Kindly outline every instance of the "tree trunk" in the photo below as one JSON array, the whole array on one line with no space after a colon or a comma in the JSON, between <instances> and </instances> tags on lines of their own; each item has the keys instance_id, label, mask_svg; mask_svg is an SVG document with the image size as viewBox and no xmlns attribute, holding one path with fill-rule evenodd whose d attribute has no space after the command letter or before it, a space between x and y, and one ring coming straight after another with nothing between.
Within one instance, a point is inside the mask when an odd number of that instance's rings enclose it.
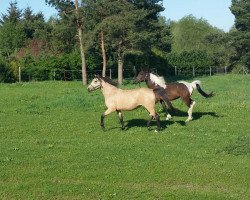
<instances>
[{"instance_id":1,"label":"tree trunk","mask_svg":"<svg viewBox=\"0 0 250 200\"><path fill-rule=\"evenodd\" d=\"M104 34L102 30L101 33L101 45L102 53L103 63L102 76L105 77L106 75L106 55L104 43Z\"/></svg>"},{"instance_id":2,"label":"tree trunk","mask_svg":"<svg viewBox=\"0 0 250 200\"><path fill-rule=\"evenodd\" d=\"M121 85L123 81L123 58L121 50L121 46L122 42L120 42L118 48L118 84Z\"/></svg>"},{"instance_id":3,"label":"tree trunk","mask_svg":"<svg viewBox=\"0 0 250 200\"><path fill-rule=\"evenodd\" d=\"M79 20L78 4L78 0L75 0L75 10L77 18L77 27L79 43L81 56L82 66L82 81L83 85L86 85L87 83L86 65L86 63L84 51L82 37L82 26Z\"/></svg>"}]
</instances>

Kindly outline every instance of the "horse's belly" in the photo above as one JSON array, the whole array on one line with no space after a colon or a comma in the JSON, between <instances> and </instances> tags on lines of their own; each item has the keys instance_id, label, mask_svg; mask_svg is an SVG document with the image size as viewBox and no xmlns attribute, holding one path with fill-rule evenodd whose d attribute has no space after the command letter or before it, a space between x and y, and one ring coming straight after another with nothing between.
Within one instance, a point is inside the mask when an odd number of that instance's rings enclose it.
<instances>
[{"instance_id":1,"label":"horse's belly","mask_svg":"<svg viewBox=\"0 0 250 200\"><path fill-rule=\"evenodd\" d=\"M128 98L121 98L123 99L119 99L117 102L117 110L131 110L135 109L141 105L134 99Z\"/></svg>"}]
</instances>

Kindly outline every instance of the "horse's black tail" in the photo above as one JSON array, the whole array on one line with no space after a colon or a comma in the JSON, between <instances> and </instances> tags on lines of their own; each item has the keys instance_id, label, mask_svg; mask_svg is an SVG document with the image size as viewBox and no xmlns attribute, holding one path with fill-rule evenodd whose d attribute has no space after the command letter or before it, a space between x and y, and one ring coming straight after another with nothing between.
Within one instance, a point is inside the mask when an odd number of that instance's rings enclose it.
<instances>
[{"instance_id":1,"label":"horse's black tail","mask_svg":"<svg viewBox=\"0 0 250 200\"><path fill-rule=\"evenodd\" d=\"M201 86L199 85L201 84L196 83L196 87L199 93L203 96L207 98L213 97L214 95L214 93L212 92L208 94L202 90Z\"/></svg>"}]
</instances>

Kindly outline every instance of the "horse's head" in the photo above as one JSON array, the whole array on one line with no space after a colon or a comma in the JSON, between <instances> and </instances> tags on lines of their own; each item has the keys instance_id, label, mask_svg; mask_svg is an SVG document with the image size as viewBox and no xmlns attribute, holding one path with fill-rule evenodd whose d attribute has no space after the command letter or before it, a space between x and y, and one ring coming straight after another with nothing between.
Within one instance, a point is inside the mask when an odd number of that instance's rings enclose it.
<instances>
[{"instance_id":1,"label":"horse's head","mask_svg":"<svg viewBox=\"0 0 250 200\"><path fill-rule=\"evenodd\" d=\"M90 92L95 90L101 88L102 84L101 86L101 79L99 75L95 75L94 79L92 81L88 87L87 88L88 91Z\"/></svg>"},{"instance_id":2,"label":"horse's head","mask_svg":"<svg viewBox=\"0 0 250 200\"><path fill-rule=\"evenodd\" d=\"M147 71L141 70L138 74L134 79L134 83L139 83L144 81L148 78L149 72Z\"/></svg>"}]
</instances>

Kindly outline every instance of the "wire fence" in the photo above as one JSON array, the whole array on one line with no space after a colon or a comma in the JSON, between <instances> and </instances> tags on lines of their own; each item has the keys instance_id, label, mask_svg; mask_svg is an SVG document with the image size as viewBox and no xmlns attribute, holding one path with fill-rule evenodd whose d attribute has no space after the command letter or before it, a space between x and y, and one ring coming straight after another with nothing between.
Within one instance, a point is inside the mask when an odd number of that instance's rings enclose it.
<instances>
[{"instance_id":1,"label":"wire fence","mask_svg":"<svg viewBox=\"0 0 250 200\"><path fill-rule=\"evenodd\" d=\"M227 74L228 72L228 68L227 66L223 67L213 67L203 68L199 68L191 67L193 68L177 67L175 65L174 70L174 74L175 76L179 75L186 76L194 76L192 77L199 76L210 76L218 74Z\"/></svg>"},{"instance_id":2,"label":"wire fence","mask_svg":"<svg viewBox=\"0 0 250 200\"><path fill-rule=\"evenodd\" d=\"M39 76L35 75L35 73L33 77L32 73L28 75L24 73L23 74L20 67L19 70L19 82L24 81L34 81L49 80L72 81L78 81L82 80L82 71L80 70L55 69L53 70L43 70L43 72L39 72ZM198 68L192 67L194 68L176 67L176 66L172 68L167 68L166 72L164 74L164 70L160 70L159 75L164 75L162 76L169 74L173 76L184 76L188 77L205 76L211 76L219 74L227 74L228 72L228 67L218 67ZM134 78L136 74L136 67L133 68L135 69L124 69L123 72L123 78L128 81L133 79ZM117 78L118 70L116 69L107 69L106 72L106 76L112 79L116 79ZM100 75L102 74L102 70L87 70L87 79L89 80L93 78L95 74L99 74ZM244 69L243 69L241 73L245 74L249 74L248 70ZM150 70L156 73L158 69L154 68ZM139 72L137 68L137 73Z\"/></svg>"}]
</instances>

